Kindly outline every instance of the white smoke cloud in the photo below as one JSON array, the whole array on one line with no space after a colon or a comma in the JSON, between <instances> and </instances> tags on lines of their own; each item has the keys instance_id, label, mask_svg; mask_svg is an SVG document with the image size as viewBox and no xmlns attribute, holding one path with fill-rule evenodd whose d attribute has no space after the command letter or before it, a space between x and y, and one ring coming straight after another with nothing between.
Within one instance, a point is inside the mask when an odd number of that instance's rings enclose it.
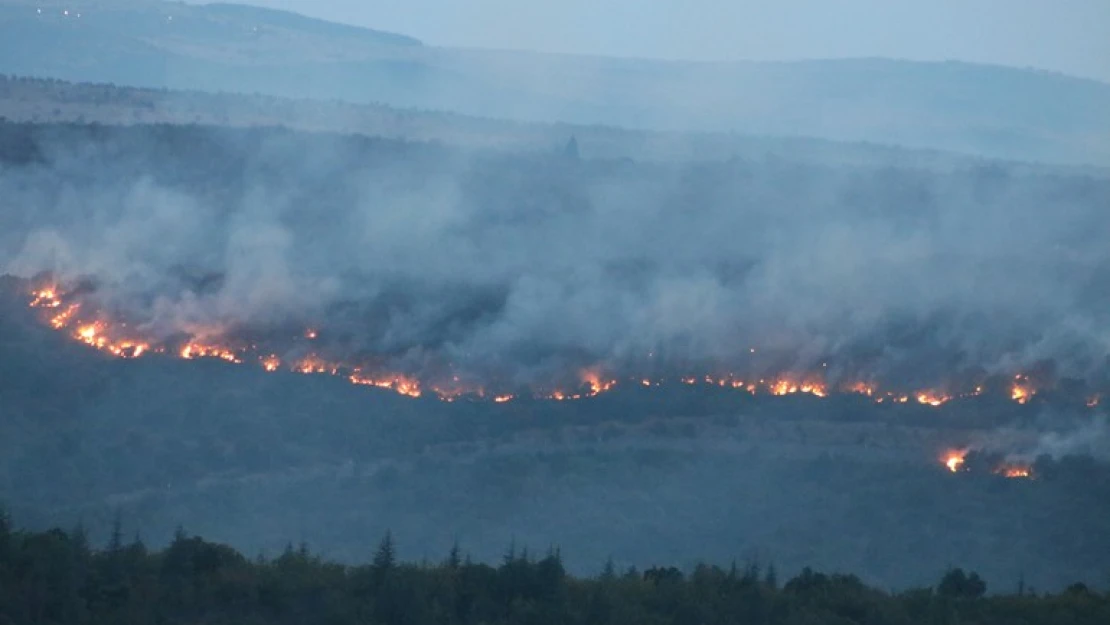
<instances>
[{"instance_id":1,"label":"white smoke cloud","mask_svg":"<svg viewBox=\"0 0 1110 625\"><path fill-rule=\"evenodd\" d=\"M1055 375L1102 380L1110 347L1108 310L1100 294L1110 272L1110 254L1102 243L1110 231L1100 207L1110 200L1108 181L1004 167L946 170L819 166L782 160L686 163L582 161L532 153L478 153L432 145L280 132L191 129L195 143L210 150L144 160L158 142L139 127L115 139L125 149L112 155L96 142L61 136L44 142L48 162L0 172L13 227L0 235L1 270L25 277L52 270L67 278L92 278L98 301L160 337L179 332L247 326L320 325L344 337L346 348L419 367L438 360L461 370L523 379L540 372L598 364L616 369L748 368L810 371L826 363L828 372L936 381L968 369L1012 374L1051 359Z\"/></svg>"}]
</instances>

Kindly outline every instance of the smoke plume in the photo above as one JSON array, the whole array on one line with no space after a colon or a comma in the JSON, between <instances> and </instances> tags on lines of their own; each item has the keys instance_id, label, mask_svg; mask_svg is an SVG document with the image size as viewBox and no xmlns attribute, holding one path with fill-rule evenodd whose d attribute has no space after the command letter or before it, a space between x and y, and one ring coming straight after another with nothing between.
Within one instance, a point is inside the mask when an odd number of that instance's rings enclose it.
<instances>
[{"instance_id":1,"label":"smoke plume","mask_svg":"<svg viewBox=\"0 0 1110 625\"><path fill-rule=\"evenodd\" d=\"M486 384L554 384L589 367L613 375L820 373L826 379L938 386L957 391L993 376L1027 375L1041 389L1072 379L1091 389L1106 386L1110 348L1109 180L994 162L956 169L796 163L780 158L683 163L593 159L565 153L502 153L270 129L46 127L33 132L37 159L0 168L1 271L29 278L48 272L67 285L84 284L81 299L159 342L177 336L241 336L292 351L306 349L292 340L310 327L320 333L312 349L327 358L364 363L420 376L456 376Z\"/></svg>"}]
</instances>

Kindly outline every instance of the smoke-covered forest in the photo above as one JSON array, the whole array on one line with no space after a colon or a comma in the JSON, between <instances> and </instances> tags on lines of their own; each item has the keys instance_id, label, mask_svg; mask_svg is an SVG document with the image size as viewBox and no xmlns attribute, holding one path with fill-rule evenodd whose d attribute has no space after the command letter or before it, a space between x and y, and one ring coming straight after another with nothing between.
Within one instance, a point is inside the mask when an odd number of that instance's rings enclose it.
<instances>
[{"instance_id":1,"label":"smoke-covered forest","mask_svg":"<svg viewBox=\"0 0 1110 625\"><path fill-rule=\"evenodd\" d=\"M958 385L987 374L1037 373L1048 386L1064 378L1082 380L1094 392L1107 381L1106 290L1109 183L1105 178L1014 168L996 162L950 171L799 164L784 160L670 163L586 159L564 149L556 153L502 153L352 136L185 126L117 127L5 125L5 224L1 249L8 272L29 278L45 271L90 282L95 303L159 340L181 331L291 333L315 326L322 334L319 350L339 359L373 358L383 366L426 377L463 375L490 386L550 385L586 366L643 375L795 371L893 385Z\"/></svg>"},{"instance_id":2,"label":"smoke-covered forest","mask_svg":"<svg viewBox=\"0 0 1110 625\"><path fill-rule=\"evenodd\" d=\"M962 159L923 167L793 161L787 156L679 161L591 157L589 141L568 137L545 150L507 151L284 129L170 125L0 124L0 267L5 272L0 309L0 495L22 527L76 526L105 533L118 513L153 545L166 544L175 525L273 559L289 540L310 542L325 558L357 564L387 528L403 536L401 557L438 559L458 539L482 562L496 562L510 541L540 549L558 543L569 570L588 575L608 556L621 568L773 560L787 580L807 566L854 573L884 589L929 585L952 566L973 568L998 589L1105 584L1110 492L1105 421L1107 252L1109 181L1091 172ZM779 396L763 382L752 392L715 381L761 381L775 375L811 390ZM230 358L180 358L204 342L226 344ZM94 330L50 322L76 302ZM28 307L45 282L66 294L45 308ZM1005 462L1020 462L1031 475L1012 480L995 472ZM627 582L632 603L654 596L643 579ZM350 373L395 376L380 384L349 384ZM966 450L959 472L943 465L946 449ZM420 385L420 397L402 394L401 378ZM299 367L314 357L329 376ZM794 601L783 591L768 591L768 601ZM874 598L892 611L903 599Z\"/></svg>"},{"instance_id":3,"label":"smoke-covered forest","mask_svg":"<svg viewBox=\"0 0 1110 625\"><path fill-rule=\"evenodd\" d=\"M0 625L350 623L427 624L1107 625L1110 621L1110 43L1110 5L1103 0L1022 3L700 0L516 3L493 0L355 3L345 0L0 0Z\"/></svg>"}]
</instances>

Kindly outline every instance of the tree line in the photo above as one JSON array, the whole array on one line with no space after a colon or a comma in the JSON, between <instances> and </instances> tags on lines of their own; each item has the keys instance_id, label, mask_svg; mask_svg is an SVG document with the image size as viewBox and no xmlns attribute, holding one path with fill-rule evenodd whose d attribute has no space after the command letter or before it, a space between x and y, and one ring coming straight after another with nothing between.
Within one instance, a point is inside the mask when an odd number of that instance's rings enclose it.
<instances>
[{"instance_id":1,"label":"tree line","mask_svg":"<svg viewBox=\"0 0 1110 625\"><path fill-rule=\"evenodd\" d=\"M165 549L149 550L138 536L126 541L117 520L106 545L94 548L85 529L33 531L15 529L7 516L0 513L0 625L43 623L72 624L190 623L201 624L307 623L458 624L707 624L726 623L802 625L807 624L1104 624L1110 621L1110 595L1077 583L1058 593L1038 593L1021 585L1005 594L987 594L987 585L977 574L951 568L934 587L892 592L869 587L854 575L821 573L808 569L781 583L775 567L752 564L725 568L701 563L688 572L670 566L619 571L610 560L594 577L574 577L565 571L558 548L537 554L511 546L497 565L472 561L456 544L441 562L399 562L391 532L380 540L369 564L350 566L324 560L305 545L288 547L277 558L248 558L228 546L210 542L179 529Z\"/></svg>"}]
</instances>

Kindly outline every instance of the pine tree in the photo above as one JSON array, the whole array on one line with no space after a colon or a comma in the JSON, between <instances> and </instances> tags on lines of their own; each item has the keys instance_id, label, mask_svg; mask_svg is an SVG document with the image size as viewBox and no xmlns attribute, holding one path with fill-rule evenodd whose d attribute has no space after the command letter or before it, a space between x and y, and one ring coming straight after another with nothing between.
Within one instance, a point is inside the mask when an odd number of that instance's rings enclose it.
<instances>
[{"instance_id":1,"label":"pine tree","mask_svg":"<svg viewBox=\"0 0 1110 625\"><path fill-rule=\"evenodd\" d=\"M373 559L373 565L374 569L380 572L385 572L395 567L395 547L391 532L387 530L378 547Z\"/></svg>"},{"instance_id":2,"label":"pine tree","mask_svg":"<svg viewBox=\"0 0 1110 625\"><path fill-rule=\"evenodd\" d=\"M766 570L764 578L764 584L769 588L776 589L778 585L777 572L774 565L770 564Z\"/></svg>"},{"instance_id":3,"label":"pine tree","mask_svg":"<svg viewBox=\"0 0 1110 625\"><path fill-rule=\"evenodd\" d=\"M115 555L123 549L123 541L122 526L121 511L117 508L113 518L112 528L109 540L108 550Z\"/></svg>"},{"instance_id":4,"label":"pine tree","mask_svg":"<svg viewBox=\"0 0 1110 625\"><path fill-rule=\"evenodd\" d=\"M456 539L453 544L448 556L448 558L445 564L450 570L456 570L460 567L461 561L460 548L457 539Z\"/></svg>"},{"instance_id":5,"label":"pine tree","mask_svg":"<svg viewBox=\"0 0 1110 625\"><path fill-rule=\"evenodd\" d=\"M615 564L611 555L609 556L603 568L600 579L605 580L611 580L616 577Z\"/></svg>"}]
</instances>

